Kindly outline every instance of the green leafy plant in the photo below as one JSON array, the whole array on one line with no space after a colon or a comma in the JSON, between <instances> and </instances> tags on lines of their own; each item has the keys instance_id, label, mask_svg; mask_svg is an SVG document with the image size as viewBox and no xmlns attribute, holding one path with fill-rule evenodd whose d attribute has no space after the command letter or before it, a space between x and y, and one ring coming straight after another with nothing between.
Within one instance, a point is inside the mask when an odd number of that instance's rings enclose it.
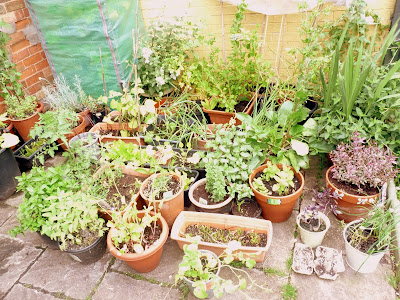
<instances>
[{"instance_id":1,"label":"green leafy plant","mask_svg":"<svg viewBox=\"0 0 400 300\"><path fill-rule=\"evenodd\" d=\"M106 228L104 225L104 220L98 216L97 201L89 196L82 193L77 193L60 191L57 195L51 196L47 199L52 202L48 207L43 209L42 215L46 220L42 227L41 232L52 239L60 242L60 249L64 251L69 244L81 245L84 247L88 246L95 242L98 238L104 235ZM90 239L88 237L89 233L93 234Z\"/></svg>"},{"instance_id":2,"label":"green leafy plant","mask_svg":"<svg viewBox=\"0 0 400 300\"><path fill-rule=\"evenodd\" d=\"M20 156L26 157L30 157L33 154L44 145L46 144L46 140L42 139L41 139L33 141L31 144L25 146L24 148L20 150Z\"/></svg>"},{"instance_id":3,"label":"green leafy plant","mask_svg":"<svg viewBox=\"0 0 400 300\"><path fill-rule=\"evenodd\" d=\"M175 284L184 277L194 282L193 284L195 296L201 299L207 298L206 286L205 282L210 280L213 282L212 289L213 293L216 298L221 298L224 292L231 294L238 291L244 294L243 290L247 288L247 279L251 281L251 286L256 286L264 291L268 291L266 288L256 284L255 282L245 270L239 269L232 266L229 264L235 259L245 264L250 269L255 265L255 261L249 257L245 257L242 252L233 252L237 246L237 242L231 242L228 247L219 257L215 256L208 252L203 252L198 249L198 245L195 243L184 245L184 254L182 262L179 265L178 273L175 277ZM236 275L238 282L236 284L231 280L224 279L216 272L220 268L228 268Z\"/></svg>"},{"instance_id":4,"label":"green leafy plant","mask_svg":"<svg viewBox=\"0 0 400 300\"><path fill-rule=\"evenodd\" d=\"M218 167L210 163L206 165L206 174L207 179L205 188L210 195L212 200L217 203L222 202L227 194L227 191L225 181L225 176L223 171L221 167Z\"/></svg>"},{"instance_id":5,"label":"green leafy plant","mask_svg":"<svg viewBox=\"0 0 400 300\"><path fill-rule=\"evenodd\" d=\"M267 161L267 167L263 171L261 175L253 180L253 184L256 190L263 194L268 195L272 194L272 192L276 192L280 195L288 195L290 187L294 188L294 183L293 181L294 177L294 173L289 166L283 165L281 169L270 161ZM275 182L272 187L272 190L269 190L265 185L263 181L268 182L274 180Z\"/></svg>"}]
</instances>

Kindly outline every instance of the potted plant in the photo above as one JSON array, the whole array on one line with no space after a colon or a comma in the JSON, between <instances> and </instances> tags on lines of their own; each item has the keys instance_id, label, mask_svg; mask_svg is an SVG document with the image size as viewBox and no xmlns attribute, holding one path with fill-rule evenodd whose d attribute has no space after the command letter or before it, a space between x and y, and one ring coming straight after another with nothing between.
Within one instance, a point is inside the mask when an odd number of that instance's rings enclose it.
<instances>
[{"instance_id":1,"label":"potted plant","mask_svg":"<svg viewBox=\"0 0 400 300\"><path fill-rule=\"evenodd\" d=\"M71 138L69 142L69 147L77 147L83 152L87 152L92 154L90 155L100 156L100 149L99 138L97 134L89 132L85 132L77 135Z\"/></svg>"},{"instance_id":2,"label":"potted plant","mask_svg":"<svg viewBox=\"0 0 400 300\"><path fill-rule=\"evenodd\" d=\"M113 222L108 223L111 227L107 237L107 245L110 252L116 258L124 261L138 272L149 272L155 269L159 264L163 250L163 246L167 239L169 231L168 225L160 213L153 212L151 206L139 212L134 204L122 215L113 216Z\"/></svg>"},{"instance_id":3,"label":"potted plant","mask_svg":"<svg viewBox=\"0 0 400 300\"><path fill-rule=\"evenodd\" d=\"M33 96L28 96L24 93L22 84L19 81L21 74L16 71L16 65L10 61L6 48L8 40L10 39L6 33L2 31L0 34L0 64L2 67L2 71L0 77L0 97L4 99L5 110L12 121L13 124L24 141L29 141L29 131L39 119L38 112L43 111L43 104L36 102L36 98ZM9 26L1 21L0 26Z\"/></svg>"},{"instance_id":4,"label":"potted plant","mask_svg":"<svg viewBox=\"0 0 400 300\"><path fill-rule=\"evenodd\" d=\"M232 294L238 291L246 296L243 291L247 286L247 279L250 280L250 286L254 286L266 292L267 289L255 283L255 282L245 270L236 268L228 265L233 261L234 257L233 253L237 247L237 243L232 242L226 250L218 256L211 251L199 249L197 244L194 240L194 243L188 244L183 246L184 254L182 261L179 265L178 273L175 277L175 285L180 280L184 280L192 294L196 297L202 299L213 297L221 298L225 292ZM233 274L237 277L238 283L234 284L232 280L227 280L221 277L220 271L223 267L231 270ZM246 257L237 254L236 257L240 256L240 260L249 270L255 265L255 261L250 257ZM238 273L244 273L244 278Z\"/></svg>"},{"instance_id":5,"label":"potted plant","mask_svg":"<svg viewBox=\"0 0 400 300\"><path fill-rule=\"evenodd\" d=\"M33 129L32 128L31 134L39 138L46 139L50 145L56 141L64 150L68 150L68 141L73 137L79 134L84 132L85 128L83 117L69 110L62 110L58 111L48 111L44 114L40 114L40 119ZM53 148L57 146L52 146Z\"/></svg>"},{"instance_id":6,"label":"potted plant","mask_svg":"<svg viewBox=\"0 0 400 300\"><path fill-rule=\"evenodd\" d=\"M376 203L371 208L364 219L360 220L355 220L347 224L343 231L343 237L345 242L346 258L348 265L354 270L361 273L369 273L374 272L385 252L391 250L391 246L395 238L395 234L393 234L400 220L398 216L398 207L389 209L385 208L384 202Z\"/></svg>"},{"instance_id":7,"label":"potted plant","mask_svg":"<svg viewBox=\"0 0 400 300\"><path fill-rule=\"evenodd\" d=\"M335 215L339 220L343 220L347 223L366 216L370 207L378 200L379 189L386 181L395 176L399 172L395 168L396 162L396 158L389 148L379 147L375 141L366 142L366 139L361 137L360 133L356 131L352 135L350 144L342 144L338 145L335 151L331 152L331 158L334 165L327 170L326 177L327 187L338 197L337 202L337 210L343 213Z\"/></svg>"},{"instance_id":8,"label":"potted plant","mask_svg":"<svg viewBox=\"0 0 400 300\"><path fill-rule=\"evenodd\" d=\"M60 191L57 195L48 197L51 203L48 207L43 209L42 215L46 220L42 226L41 232L60 243L60 249L68 253L74 259L84 264L94 263L102 257L106 248L106 228L103 219L99 218L97 210L97 202L94 198L83 193L77 193Z\"/></svg>"},{"instance_id":9,"label":"potted plant","mask_svg":"<svg viewBox=\"0 0 400 300\"><path fill-rule=\"evenodd\" d=\"M330 227L330 221L327 215L330 211L336 211L336 204L335 199L330 192L330 190L326 188L321 192L314 191L314 196L312 200L314 203L308 206L298 214L296 221L300 232L300 236L303 243L313 248L320 246L326 233Z\"/></svg>"},{"instance_id":10,"label":"potted plant","mask_svg":"<svg viewBox=\"0 0 400 300\"><path fill-rule=\"evenodd\" d=\"M261 216L262 210L261 206L259 205L254 196L250 197L247 197L237 201L233 201L232 204L231 211L233 215L235 215L253 218L257 218Z\"/></svg>"},{"instance_id":11,"label":"potted plant","mask_svg":"<svg viewBox=\"0 0 400 300\"><path fill-rule=\"evenodd\" d=\"M18 165L12 152L10 148L15 145L18 144L19 140L17 136L8 132L4 132L0 129L0 174L2 174L0 177L0 200L4 200L11 196L15 191L17 184L15 177L21 175ZM6 119L4 114L0 116L0 128L5 128L7 124L3 123Z\"/></svg>"},{"instance_id":12,"label":"potted plant","mask_svg":"<svg viewBox=\"0 0 400 300\"><path fill-rule=\"evenodd\" d=\"M172 226L179 213L184 210L184 198L183 196L184 184L181 176L175 173L167 172L168 173L163 172L161 173L152 175L144 181L140 189L140 195L148 205L154 206L156 211L161 213L161 214L166 221L168 226Z\"/></svg>"},{"instance_id":13,"label":"potted plant","mask_svg":"<svg viewBox=\"0 0 400 300\"><path fill-rule=\"evenodd\" d=\"M235 112L243 112L247 114L251 114L253 108L254 102L251 97L251 93L256 85L267 81L271 74L269 65L263 60L259 50L259 37L256 29L252 32L245 30L242 26L242 22L244 18L244 12L247 6L244 2L238 5L234 20L230 30L230 39L232 47L232 51L225 61L220 57L218 48L214 46L215 39L205 42L213 48L208 58L199 58L199 56L195 55L193 64L187 71L184 77L185 83L190 86L203 96L202 100L203 110L209 115L212 123L228 123L231 118L235 119ZM241 122L238 120L234 120L238 126Z\"/></svg>"},{"instance_id":14,"label":"potted plant","mask_svg":"<svg viewBox=\"0 0 400 300\"><path fill-rule=\"evenodd\" d=\"M23 172L30 170L34 166L43 165L45 160L50 156L46 155L41 155L42 151L44 151L48 146L46 140L42 139L32 139L20 146L15 152L14 150L14 155L18 163L20 170Z\"/></svg>"},{"instance_id":15,"label":"potted plant","mask_svg":"<svg viewBox=\"0 0 400 300\"><path fill-rule=\"evenodd\" d=\"M250 176L249 180L250 186L253 191L257 201L261 205L263 217L274 222L282 222L287 220L290 216L295 203L302 193L304 186L304 177L300 172L296 172L292 167L280 164L273 164L270 160L267 163L255 169Z\"/></svg>"},{"instance_id":16,"label":"potted plant","mask_svg":"<svg viewBox=\"0 0 400 300\"><path fill-rule=\"evenodd\" d=\"M189 243L194 236L199 236L198 244L200 249L210 250L218 255L222 254L228 247L229 242L238 241L240 244L236 250L246 256L249 256L257 262L263 261L272 241L273 235L272 223L268 220L260 219L256 219L226 214L218 214L190 211L183 211L178 216L171 230L171 239L176 240L182 250L184 245Z\"/></svg>"}]
</instances>

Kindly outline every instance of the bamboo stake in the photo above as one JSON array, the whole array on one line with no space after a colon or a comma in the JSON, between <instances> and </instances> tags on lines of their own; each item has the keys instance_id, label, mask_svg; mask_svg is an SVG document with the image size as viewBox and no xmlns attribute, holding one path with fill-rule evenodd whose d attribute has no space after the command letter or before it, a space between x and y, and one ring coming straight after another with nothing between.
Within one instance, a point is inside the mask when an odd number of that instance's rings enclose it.
<instances>
[{"instance_id":1,"label":"bamboo stake","mask_svg":"<svg viewBox=\"0 0 400 300\"><path fill-rule=\"evenodd\" d=\"M220 0L221 17L222 27L222 38L223 54L223 60L224 64L226 60L226 55L225 40L224 23L223 5L223 4L222 0Z\"/></svg>"},{"instance_id":2,"label":"bamboo stake","mask_svg":"<svg viewBox=\"0 0 400 300\"><path fill-rule=\"evenodd\" d=\"M260 51L262 55L262 58L264 58L264 54L266 42L266 37L268 28L269 16L270 15L265 15L264 27L263 42L261 46Z\"/></svg>"},{"instance_id":3,"label":"bamboo stake","mask_svg":"<svg viewBox=\"0 0 400 300\"><path fill-rule=\"evenodd\" d=\"M288 15L282 15L281 22L280 31L277 48L276 54L275 65L276 74L277 74L279 78L279 71L280 61L279 57L281 53L281 47L280 49L281 40L281 38L283 43L284 32L283 31L286 26L286 16Z\"/></svg>"}]
</instances>

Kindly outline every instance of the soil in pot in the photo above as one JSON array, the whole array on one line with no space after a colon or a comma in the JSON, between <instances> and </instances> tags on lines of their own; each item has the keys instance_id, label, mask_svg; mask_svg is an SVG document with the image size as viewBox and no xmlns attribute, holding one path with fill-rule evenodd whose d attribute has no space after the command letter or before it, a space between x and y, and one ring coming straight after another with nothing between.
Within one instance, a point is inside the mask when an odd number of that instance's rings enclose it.
<instances>
[{"instance_id":1,"label":"soil in pot","mask_svg":"<svg viewBox=\"0 0 400 300\"><path fill-rule=\"evenodd\" d=\"M161 235L162 229L158 226L154 227L146 227L144 230L143 237L141 245L142 245L143 249L147 249L159 239ZM135 243L121 243L119 246L120 249L126 247L127 250L126 253L136 253L133 248L134 244Z\"/></svg>"},{"instance_id":2,"label":"soil in pot","mask_svg":"<svg viewBox=\"0 0 400 300\"><path fill-rule=\"evenodd\" d=\"M82 240L81 244L77 244L68 240L66 241L66 245L65 250L67 251L80 250L89 246L96 242L96 241L99 237L97 233L98 232L92 232L87 228L83 230L82 229L77 233L73 235L77 237L78 237Z\"/></svg>"},{"instance_id":3,"label":"soil in pot","mask_svg":"<svg viewBox=\"0 0 400 300\"><path fill-rule=\"evenodd\" d=\"M193 198L198 202L205 205L213 205L218 204L211 199L211 196L206 189L206 185L204 184L203 184L199 186L193 191ZM228 199L230 195L226 195L222 202Z\"/></svg>"},{"instance_id":4,"label":"soil in pot","mask_svg":"<svg viewBox=\"0 0 400 300\"><path fill-rule=\"evenodd\" d=\"M315 228L318 224L318 220L316 219L312 219L310 223L305 222L302 220L300 220L300 226L306 230L312 232L321 232L325 230L326 229L326 225L323 219L320 220L321 223L319 227L316 231L311 228Z\"/></svg>"},{"instance_id":5,"label":"soil in pot","mask_svg":"<svg viewBox=\"0 0 400 300\"><path fill-rule=\"evenodd\" d=\"M99 131L99 135L103 136L104 135L110 135L118 137L121 137L121 130L117 129L107 128L106 129L100 128ZM136 135L132 133L134 132L130 130L125 130L125 134L126 132L129 137L133 137ZM124 137L126 137L125 135Z\"/></svg>"},{"instance_id":6,"label":"soil in pot","mask_svg":"<svg viewBox=\"0 0 400 300\"><path fill-rule=\"evenodd\" d=\"M100 203L102 208L113 211L121 211L125 209L129 204L130 200L132 196L138 193L141 185L143 177L136 176L132 175L123 174L123 177L117 179L116 184L110 183L110 188L107 195L106 199ZM128 200L124 204L123 199Z\"/></svg>"},{"instance_id":7,"label":"soil in pot","mask_svg":"<svg viewBox=\"0 0 400 300\"><path fill-rule=\"evenodd\" d=\"M188 225L185 230L185 235L193 237L200 236L202 241L212 243L218 243L227 244L231 241L239 241L242 246L255 247L265 247L267 244L267 234L263 233L257 233L253 231L246 231L240 228L236 228L235 230L221 229L217 228L207 225L200 225L195 224L191 225Z\"/></svg>"},{"instance_id":8,"label":"soil in pot","mask_svg":"<svg viewBox=\"0 0 400 300\"><path fill-rule=\"evenodd\" d=\"M368 186L365 186L365 185L360 188L359 188L355 185L350 184L339 181L333 178L333 176L332 172L328 172L328 177L332 184L337 188L349 194L359 196L370 196L375 195L379 193L379 190L376 188L372 188Z\"/></svg>"},{"instance_id":9,"label":"soil in pot","mask_svg":"<svg viewBox=\"0 0 400 300\"><path fill-rule=\"evenodd\" d=\"M243 112L247 110L250 105L250 102L252 101L248 101L242 100L235 105L234 110L237 112ZM223 108L215 107L214 110L221 111L225 111L225 109Z\"/></svg>"},{"instance_id":10,"label":"soil in pot","mask_svg":"<svg viewBox=\"0 0 400 300\"><path fill-rule=\"evenodd\" d=\"M235 200L232 203L232 214L246 217L257 218L261 215L262 211L262 208L254 198L245 198L244 202L240 205L240 211L238 205Z\"/></svg>"},{"instance_id":11,"label":"soil in pot","mask_svg":"<svg viewBox=\"0 0 400 300\"><path fill-rule=\"evenodd\" d=\"M274 179L269 180L271 181L262 180L263 183L268 190L271 191L270 197L271 196L273 196L278 197L283 195L279 195L279 193L273 191L272 186L278 182ZM289 192L285 195L289 195L292 194L298 190L301 186L300 180L295 176L293 179L294 187L289 187ZM258 178L258 177L262 176L263 172L262 170L255 175L253 180Z\"/></svg>"},{"instance_id":12,"label":"soil in pot","mask_svg":"<svg viewBox=\"0 0 400 300\"><path fill-rule=\"evenodd\" d=\"M368 251L374 244L378 239L378 238L372 234L371 236L371 232L372 230L369 228L365 228L362 232L362 238L360 237L356 237L356 239L360 242L355 245L350 244L356 249L364 253L367 253ZM359 223L351 225L350 225L348 231L347 229L347 233L346 238L349 243L352 239L354 234L353 229ZM373 250L379 251L380 249L374 245ZM357 232L361 232L358 229Z\"/></svg>"},{"instance_id":13,"label":"soil in pot","mask_svg":"<svg viewBox=\"0 0 400 300\"><path fill-rule=\"evenodd\" d=\"M171 177L165 184L165 190L172 191L172 193L169 198L175 195L179 192L181 188L180 181L173 177ZM147 185L144 189L144 193L149 199L152 192L152 187L154 179L150 179ZM158 193L157 195L156 193L154 200L163 200L164 198L164 194L166 193Z\"/></svg>"}]
</instances>

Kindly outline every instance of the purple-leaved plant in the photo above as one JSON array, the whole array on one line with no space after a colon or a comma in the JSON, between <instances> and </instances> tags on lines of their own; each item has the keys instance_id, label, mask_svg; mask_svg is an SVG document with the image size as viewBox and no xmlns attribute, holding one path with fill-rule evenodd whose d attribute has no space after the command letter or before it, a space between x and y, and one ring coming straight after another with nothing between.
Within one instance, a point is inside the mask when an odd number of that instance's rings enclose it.
<instances>
[{"instance_id":1,"label":"purple-leaved plant","mask_svg":"<svg viewBox=\"0 0 400 300\"><path fill-rule=\"evenodd\" d=\"M306 207L302 212L300 216L301 220L309 225L311 231L318 231L320 226L322 225L319 216L320 212L326 215L332 211L335 215L343 213L337 209L337 200L340 196L336 193L331 193L331 189L327 188L323 188L322 192L317 192L319 191L314 190L314 196L312 200L314 203Z\"/></svg>"},{"instance_id":2,"label":"purple-leaved plant","mask_svg":"<svg viewBox=\"0 0 400 300\"><path fill-rule=\"evenodd\" d=\"M396 168L397 163L396 161L397 157L395 157L390 149L386 147L380 148L374 140L366 143L365 138L362 138L356 130L352 135L350 144L346 144L342 143L337 146L336 150L331 152L331 159L334 164L332 171L333 178L342 182L355 185L359 188L366 186L374 188L379 188L389 179L395 177L398 172Z\"/></svg>"}]
</instances>

